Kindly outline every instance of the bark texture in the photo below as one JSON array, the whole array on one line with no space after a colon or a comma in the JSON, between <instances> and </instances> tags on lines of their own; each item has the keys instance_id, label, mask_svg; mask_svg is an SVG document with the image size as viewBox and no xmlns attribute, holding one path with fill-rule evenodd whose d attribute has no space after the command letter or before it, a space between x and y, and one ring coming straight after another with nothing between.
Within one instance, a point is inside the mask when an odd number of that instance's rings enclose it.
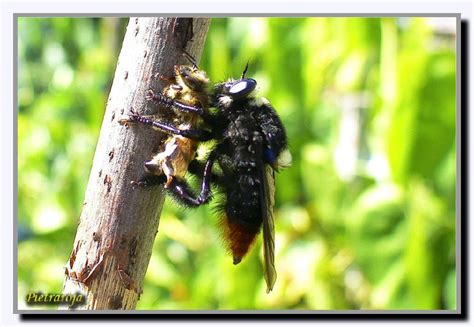
<instances>
[{"instance_id":1,"label":"bark texture","mask_svg":"<svg viewBox=\"0 0 474 327\"><path fill-rule=\"evenodd\" d=\"M134 309L142 291L142 284L151 255L153 243L158 230L159 218L164 198L162 188L134 189L129 182L139 179L143 173L143 164L149 157L162 135L150 129L123 126L117 122L133 108L140 113L154 112L153 105L145 100L145 94L148 89L161 90L164 85L158 75L173 76L173 65L187 62L182 53L183 47L197 59L199 59L210 22L208 18L155 18L151 17L137 18L131 17L119 57L111 91L109 96L85 196L83 207L72 252L67 263L63 294L83 293L87 298L86 304L78 309L99 310L110 309Z\"/></svg>"}]
</instances>

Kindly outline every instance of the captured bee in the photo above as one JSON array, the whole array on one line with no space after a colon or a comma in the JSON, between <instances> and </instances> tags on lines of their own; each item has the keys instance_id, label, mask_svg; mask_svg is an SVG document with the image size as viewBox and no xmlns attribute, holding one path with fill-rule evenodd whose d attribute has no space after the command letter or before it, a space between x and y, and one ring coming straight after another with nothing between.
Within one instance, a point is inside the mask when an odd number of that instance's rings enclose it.
<instances>
[{"instance_id":1,"label":"captured bee","mask_svg":"<svg viewBox=\"0 0 474 327\"><path fill-rule=\"evenodd\" d=\"M164 78L173 82L165 87L162 93L155 93L151 90L148 91L146 96L147 100L155 102L173 110L174 114L170 117L172 122L182 130L187 130L198 127L199 123L200 117L194 108L199 108L199 110L207 110L208 104L208 89L209 80L204 71L200 70L192 57L185 52L185 53L192 62L194 66L180 65L174 65L174 78ZM194 159L196 153L198 140L175 134L169 134L155 155L148 161L144 165L147 173L137 182L132 183L137 186L148 186L161 183L166 177L165 188L169 188L175 178L182 180L187 172L189 163ZM121 122L132 122L128 118Z\"/></svg>"},{"instance_id":2,"label":"captured bee","mask_svg":"<svg viewBox=\"0 0 474 327\"><path fill-rule=\"evenodd\" d=\"M210 106L216 109L211 112L205 112L196 108L175 107L179 110L199 113L207 127L203 129L183 129L133 113L129 117L135 122L152 126L168 133L200 141L216 140L215 145L209 154L204 164L196 164L195 160L190 167L190 173L199 176L202 180L200 193L196 196L185 180L173 180L172 187L177 199L182 203L189 206L198 206L208 202L211 197L211 184L223 195L219 207L221 214L221 223L228 248L233 256L233 263L237 265L248 252L260 230L263 230L264 272L268 292L272 291L276 278L276 271L274 261L274 218L273 211L275 190L274 183L274 172L291 164L291 156L287 148L287 139L284 127L276 112L267 100L254 96L257 83L254 79L244 77L248 67L248 63L240 79L219 83L214 86L210 96Z\"/></svg>"}]
</instances>

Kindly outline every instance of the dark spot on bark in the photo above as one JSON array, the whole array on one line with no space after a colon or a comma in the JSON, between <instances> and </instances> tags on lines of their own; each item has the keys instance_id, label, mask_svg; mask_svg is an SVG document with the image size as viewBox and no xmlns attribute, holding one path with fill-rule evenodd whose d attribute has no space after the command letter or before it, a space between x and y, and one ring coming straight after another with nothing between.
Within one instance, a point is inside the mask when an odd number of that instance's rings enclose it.
<instances>
[{"instance_id":1,"label":"dark spot on bark","mask_svg":"<svg viewBox=\"0 0 474 327\"><path fill-rule=\"evenodd\" d=\"M79 248L79 243L77 243L70 256L69 261L69 265L71 268L74 264L76 257L77 251Z\"/></svg>"},{"instance_id":2,"label":"dark spot on bark","mask_svg":"<svg viewBox=\"0 0 474 327\"><path fill-rule=\"evenodd\" d=\"M115 117L115 112L113 112L111 117L111 121L113 121Z\"/></svg>"},{"instance_id":3,"label":"dark spot on bark","mask_svg":"<svg viewBox=\"0 0 474 327\"><path fill-rule=\"evenodd\" d=\"M92 237L95 242L100 242L101 238L100 233L93 232Z\"/></svg>"},{"instance_id":4,"label":"dark spot on bark","mask_svg":"<svg viewBox=\"0 0 474 327\"><path fill-rule=\"evenodd\" d=\"M102 175L102 168L99 172L99 179Z\"/></svg>"},{"instance_id":5,"label":"dark spot on bark","mask_svg":"<svg viewBox=\"0 0 474 327\"><path fill-rule=\"evenodd\" d=\"M125 81L127 79L129 74L128 71L125 71L124 76Z\"/></svg>"},{"instance_id":6,"label":"dark spot on bark","mask_svg":"<svg viewBox=\"0 0 474 327\"><path fill-rule=\"evenodd\" d=\"M83 279L87 278L85 277L89 275L91 269L87 264L84 268L79 274L80 281L83 281Z\"/></svg>"},{"instance_id":7,"label":"dark spot on bark","mask_svg":"<svg viewBox=\"0 0 474 327\"><path fill-rule=\"evenodd\" d=\"M138 243L138 237L134 237L131 241L129 247L129 256L131 257L135 257L136 255L136 251Z\"/></svg>"},{"instance_id":8,"label":"dark spot on bark","mask_svg":"<svg viewBox=\"0 0 474 327\"><path fill-rule=\"evenodd\" d=\"M119 274L119 276L123 284L126 289L133 290L137 291L136 283L135 282L130 276L128 272L122 269L118 268L117 270Z\"/></svg>"},{"instance_id":9,"label":"dark spot on bark","mask_svg":"<svg viewBox=\"0 0 474 327\"><path fill-rule=\"evenodd\" d=\"M119 246L120 249L125 249L127 241L127 240L123 235L120 239Z\"/></svg>"},{"instance_id":10,"label":"dark spot on bark","mask_svg":"<svg viewBox=\"0 0 474 327\"><path fill-rule=\"evenodd\" d=\"M134 265L136 261L137 249L138 241L138 237L134 237L131 241L129 245L129 260L130 262L129 267L130 265L132 266Z\"/></svg>"},{"instance_id":11,"label":"dark spot on bark","mask_svg":"<svg viewBox=\"0 0 474 327\"><path fill-rule=\"evenodd\" d=\"M112 181L110 177L111 176L106 175L104 179L104 183L107 187L107 194L111 192L110 191L112 186Z\"/></svg>"},{"instance_id":12,"label":"dark spot on bark","mask_svg":"<svg viewBox=\"0 0 474 327\"><path fill-rule=\"evenodd\" d=\"M117 310L122 308L122 302L123 300L121 296L117 295L112 295L114 296L109 297L108 304L109 309L113 310Z\"/></svg>"},{"instance_id":13,"label":"dark spot on bark","mask_svg":"<svg viewBox=\"0 0 474 327\"><path fill-rule=\"evenodd\" d=\"M70 272L68 272L69 279L70 278L74 280L79 280L78 276L77 276L76 272L72 271Z\"/></svg>"},{"instance_id":14,"label":"dark spot on bark","mask_svg":"<svg viewBox=\"0 0 474 327\"><path fill-rule=\"evenodd\" d=\"M145 51L144 54L144 58L148 57L147 56L147 51Z\"/></svg>"},{"instance_id":15,"label":"dark spot on bark","mask_svg":"<svg viewBox=\"0 0 474 327\"><path fill-rule=\"evenodd\" d=\"M121 110L121 115L123 115L124 111L123 107Z\"/></svg>"},{"instance_id":16,"label":"dark spot on bark","mask_svg":"<svg viewBox=\"0 0 474 327\"><path fill-rule=\"evenodd\" d=\"M109 158L109 162L113 159L114 155L114 149L112 149L108 154Z\"/></svg>"}]
</instances>

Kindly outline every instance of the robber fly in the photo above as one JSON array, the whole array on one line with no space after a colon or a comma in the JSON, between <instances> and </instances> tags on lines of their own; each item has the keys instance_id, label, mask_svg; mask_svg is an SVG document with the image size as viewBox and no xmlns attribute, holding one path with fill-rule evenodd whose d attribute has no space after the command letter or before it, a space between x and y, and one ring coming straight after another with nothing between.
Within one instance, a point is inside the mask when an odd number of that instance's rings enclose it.
<instances>
[{"instance_id":1,"label":"robber fly","mask_svg":"<svg viewBox=\"0 0 474 327\"><path fill-rule=\"evenodd\" d=\"M185 179L173 179L169 188L176 199L187 206L195 207L207 203L211 198L211 184L224 196L218 206L221 213L221 220L227 245L233 256L233 263L237 265L248 252L258 233L263 229L264 273L268 292L272 291L276 278L276 271L274 261L275 242L274 237L274 216L273 211L275 191L274 172L291 164L291 156L287 148L287 139L284 127L276 112L267 99L255 97L256 81L251 78L245 78L248 63L239 79L215 84L210 94L210 107L216 108L212 111L204 111L197 107L187 106L176 106L177 110L199 114L204 123L204 128L187 129L151 119L134 112L130 114L130 121L152 126L167 133L201 142L215 140L215 145L203 163L191 162L189 172L201 178L201 189L197 196ZM220 169L215 169L216 164Z\"/></svg>"}]
</instances>

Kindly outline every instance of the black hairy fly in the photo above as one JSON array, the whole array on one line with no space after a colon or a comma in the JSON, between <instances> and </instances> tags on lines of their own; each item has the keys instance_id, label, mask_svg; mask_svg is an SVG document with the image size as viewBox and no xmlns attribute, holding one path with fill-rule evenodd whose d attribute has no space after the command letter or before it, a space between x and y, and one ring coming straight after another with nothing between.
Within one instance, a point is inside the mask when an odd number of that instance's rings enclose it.
<instances>
[{"instance_id":1,"label":"black hairy fly","mask_svg":"<svg viewBox=\"0 0 474 327\"><path fill-rule=\"evenodd\" d=\"M223 194L219 209L222 214L221 224L228 247L233 256L233 263L238 264L249 250L259 232L263 229L264 267L264 274L267 286L267 293L271 291L276 279L276 271L274 261L275 242L274 237L274 218L273 211L275 190L274 183L274 172L291 164L291 156L287 148L287 139L284 127L276 112L267 100L254 96L257 83L253 78L245 78L248 63L240 79L223 82L215 84L211 92L209 101L212 111L207 111L199 107L182 105L176 101L172 101L175 109L185 112L195 113L201 117L204 123L204 128L192 129L181 129L177 126L150 119L135 112L131 112L129 121L152 126L167 133L203 142L215 139L215 145L203 163L193 160L189 166L189 172L201 179L201 187L199 195L195 194L185 179L172 179L169 186L171 193L179 202L192 208L207 203L211 198L211 184L219 192ZM156 100L165 105L172 102L164 97Z\"/></svg>"}]
</instances>

